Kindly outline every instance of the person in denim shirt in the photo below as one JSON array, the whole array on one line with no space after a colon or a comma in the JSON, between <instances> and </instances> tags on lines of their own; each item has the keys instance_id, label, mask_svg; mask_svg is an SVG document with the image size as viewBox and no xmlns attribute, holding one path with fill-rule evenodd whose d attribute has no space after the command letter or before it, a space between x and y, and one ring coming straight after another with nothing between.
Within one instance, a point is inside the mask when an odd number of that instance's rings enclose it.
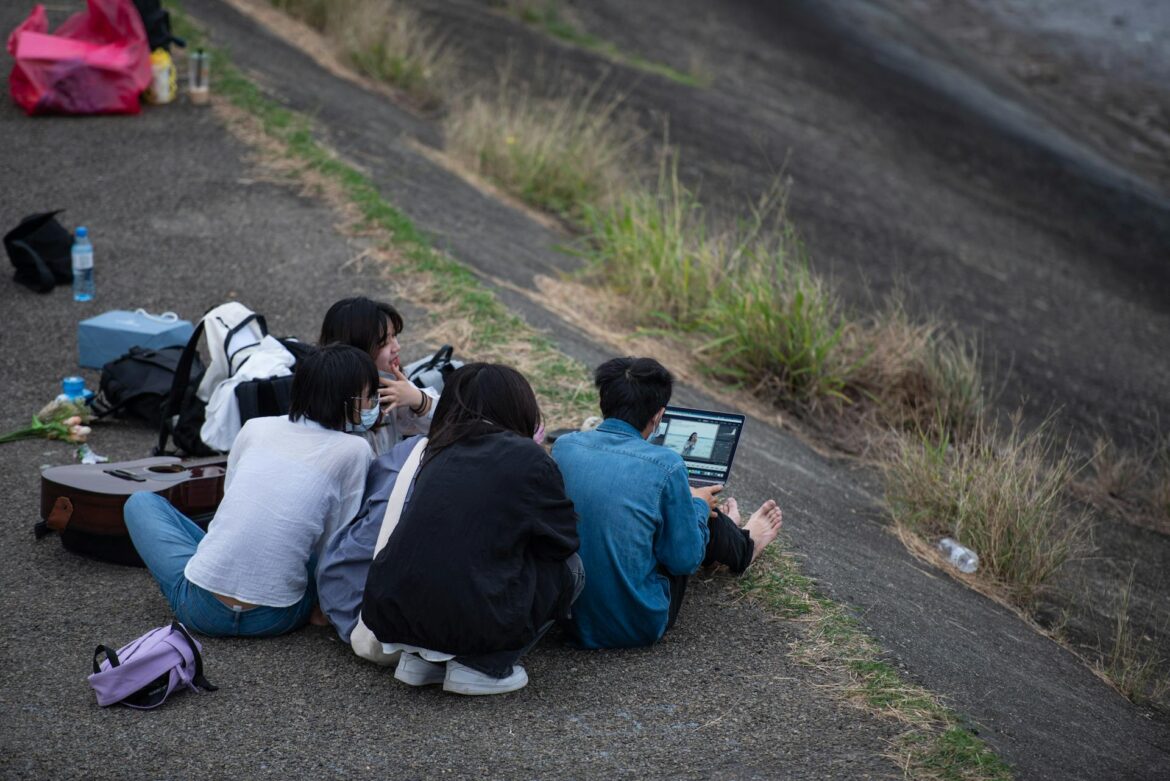
<instances>
[{"instance_id":1,"label":"person in denim shirt","mask_svg":"<svg viewBox=\"0 0 1170 781\"><path fill-rule=\"evenodd\" d=\"M647 441L659 424L673 390L673 376L654 359L626 357L609 360L594 372L604 421L593 431L572 433L557 439L552 451L579 517L580 554L587 577L585 587L573 608L570 631L584 648L632 647L652 644L661 638L677 619L688 577L702 565L724 564L737 574L743 572L765 546L777 538L782 514L774 501L768 499L742 528L735 500L727 500L724 511L715 510L720 486L691 489L682 457L674 451Z\"/></svg>"}]
</instances>

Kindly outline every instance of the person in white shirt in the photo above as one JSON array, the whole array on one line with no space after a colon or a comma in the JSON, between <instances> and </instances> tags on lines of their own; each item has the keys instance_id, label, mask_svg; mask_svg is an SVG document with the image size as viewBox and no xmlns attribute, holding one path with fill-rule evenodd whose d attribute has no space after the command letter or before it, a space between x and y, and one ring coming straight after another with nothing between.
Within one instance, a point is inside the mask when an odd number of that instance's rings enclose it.
<instances>
[{"instance_id":1,"label":"person in white shirt","mask_svg":"<svg viewBox=\"0 0 1170 781\"><path fill-rule=\"evenodd\" d=\"M300 361L293 381L289 416L256 418L245 423L230 452L225 480L225 496L206 532L159 495L144 492L132 495L124 507L125 522L136 549L179 620L189 628L210 636L272 636L292 631L307 623L316 605L315 562L330 536L358 512L372 452L361 435L373 427L380 416L377 370L368 354L348 345L334 345L320 349Z\"/></svg>"},{"instance_id":2,"label":"person in white shirt","mask_svg":"<svg viewBox=\"0 0 1170 781\"><path fill-rule=\"evenodd\" d=\"M387 453L406 436L428 433L439 395L434 388L420 388L408 379L401 369L399 336L404 328L403 318L392 305L362 297L353 297L337 301L329 308L324 319L318 343L322 346L337 343L350 345L367 352L374 361L379 374L378 397L383 412L379 423L365 435L376 456Z\"/></svg>"}]
</instances>

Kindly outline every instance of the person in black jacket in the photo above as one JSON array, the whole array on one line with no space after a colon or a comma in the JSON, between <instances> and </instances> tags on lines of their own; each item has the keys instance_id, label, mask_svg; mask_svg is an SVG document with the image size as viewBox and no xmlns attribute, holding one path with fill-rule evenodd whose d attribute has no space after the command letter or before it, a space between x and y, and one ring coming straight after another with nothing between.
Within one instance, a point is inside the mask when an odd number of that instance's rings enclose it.
<instances>
[{"instance_id":1,"label":"person in black jacket","mask_svg":"<svg viewBox=\"0 0 1170 781\"><path fill-rule=\"evenodd\" d=\"M577 517L556 464L532 438L540 423L540 411L530 385L518 371L503 365L472 363L452 373L439 400L411 497L393 534L373 562L366 583L360 616L388 652L402 651L395 677L411 685L443 684L445 690L463 694L496 694L523 688L528 675L516 661L540 639L555 619L565 617L585 581L578 550Z\"/></svg>"}]
</instances>

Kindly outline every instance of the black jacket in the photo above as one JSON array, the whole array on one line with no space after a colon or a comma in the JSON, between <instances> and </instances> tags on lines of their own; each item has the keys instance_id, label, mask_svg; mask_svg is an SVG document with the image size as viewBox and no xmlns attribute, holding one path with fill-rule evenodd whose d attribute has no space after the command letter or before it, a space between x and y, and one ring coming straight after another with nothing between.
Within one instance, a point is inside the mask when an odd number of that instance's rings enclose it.
<instances>
[{"instance_id":1,"label":"black jacket","mask_svg":"<svg viewBox=\"0 0 1170 781\"><path fill-rule=\"evenodd\" d=\"M411 499L395 531L370 567L362 607L362 619L380 641L415 645L440 652L471 655L520 649L533 639L540 626L552 617L558 598L568 582L564 560L578 549L577 517L556 464L536 442L506 431L468 437L444 449L420 468Z\"/></svg>"}]
</instances>

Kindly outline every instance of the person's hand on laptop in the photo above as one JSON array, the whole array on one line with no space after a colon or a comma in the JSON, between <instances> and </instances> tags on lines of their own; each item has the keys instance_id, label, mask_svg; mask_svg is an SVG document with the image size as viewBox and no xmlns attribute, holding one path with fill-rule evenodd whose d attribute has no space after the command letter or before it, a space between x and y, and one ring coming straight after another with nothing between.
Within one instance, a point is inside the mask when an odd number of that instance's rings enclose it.
<instances>
[{"instance_id":1,"label":"person's hand on laptop","mask_svg":"<svg viewBox=\"0 0 1170 781\"><path fill-rule=\"evenodd\" d=\"M719 484L699 488L693 487L690 489L693 497L701 499L707 503L710 513L714 513L716 506L718 503L717 494L723 491L724 486Z\"/></svg>"}]
</instances>

